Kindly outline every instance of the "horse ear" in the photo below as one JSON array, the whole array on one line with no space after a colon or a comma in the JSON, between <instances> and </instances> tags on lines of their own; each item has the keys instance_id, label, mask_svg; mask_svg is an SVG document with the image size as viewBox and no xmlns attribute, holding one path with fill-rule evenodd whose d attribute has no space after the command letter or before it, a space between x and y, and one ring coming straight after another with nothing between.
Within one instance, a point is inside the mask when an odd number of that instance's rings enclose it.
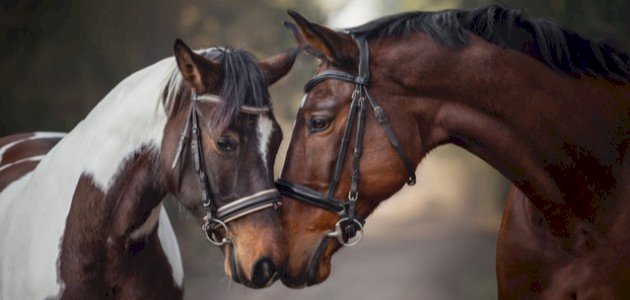
<instances>
[{"instance_id":1,"label":"horse ear","mask_svg":"<svg viewBox=\"0 0 630 300\"><path fill-rule=\"evenodd\" d=\"M285 27L291 30L299 44L304 47L310 53L318 57L323 58L334 64L343 64L345 61L350 60L358 54L358 49L350 35L345 33L335 31L325 26L310 22L297 12L288 9L287 13L298 25L288 22L284 23Z\"/></svg>"},{"instance_id":2,"label":"horse ear","mask_svg":"<svg viewBox=\"0 0 630 300\"><path fill-rule=\"evenodd\" d=\"M216 81L219 69L218 63L213 62L194 52L181 40L177 39L174 45L174 54L179 69L185 81L194 89L197 94L202 94L207 93L209 89Z\"/></svg>"},{"instance_id":3,"label":"horse ear","mask_svg":"<svg viewBox=\"0 0 630 300\"><path fill-rule=\"evenodd\" d=\"M267 80L268 85L271 85L286 75L291 69L294 63L298 53L301 47L294 47L282 53L266 59L260 62L259 64L265 75Z\"/></svg>"}]
</instances>

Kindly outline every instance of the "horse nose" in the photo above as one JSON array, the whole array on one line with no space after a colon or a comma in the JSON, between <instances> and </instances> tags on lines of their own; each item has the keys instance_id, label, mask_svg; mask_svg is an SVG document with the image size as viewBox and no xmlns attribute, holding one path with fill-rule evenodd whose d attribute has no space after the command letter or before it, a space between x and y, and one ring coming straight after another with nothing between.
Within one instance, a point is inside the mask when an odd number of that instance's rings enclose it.
<instances>
[{"instance_id":1,"label":"horse nose","mask_svg":"<svg viewBox=\"0 0 630 300\"><path fill-rule=\"evenodd\" d=\"M255 264L253 268L252 277L252 282L255 288L260 288L265 287L273 282L278 277L275 266L273 262L270 258L265 257L258 260Z\"/></svg>"}]
</instances>

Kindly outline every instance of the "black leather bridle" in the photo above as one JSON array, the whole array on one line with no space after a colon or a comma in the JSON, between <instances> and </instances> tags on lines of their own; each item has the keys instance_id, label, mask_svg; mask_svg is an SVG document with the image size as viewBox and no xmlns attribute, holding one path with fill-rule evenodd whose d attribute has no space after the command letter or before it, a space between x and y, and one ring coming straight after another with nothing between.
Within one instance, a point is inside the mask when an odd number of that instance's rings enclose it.
<instances>
[{"instance_id":1,"label":"black leather bridle","mask_svg":"<svg viewBox=\"0 0 630 300\"><path fill-rule=\"evenodd\" d=\"M184 128L181 133L177 151L171 167L174 169L177 166L183 155L185 148L189 145L190 154L194 164L194 169L199 179L201 189L201 197L205 214L202 229L207 240L218 246L232 243L228 233L228 229L226 224L239 218L266 208L271 207L276 208L281 205L280 199L280 195L275 188L260 191L254 194L235 200L218 208L213 198L217 197L212 191L206 168L200 136L199 120L197 104L202 100L219 103L223 100L214 95L194 95L191 99L190 109L188 119ZM272 110L270 106L258 107L243 105L239 108L241 113L258 115L270 113ZM216 231L221 226L225 232L221 235L217 235Z\"/></svg>"},{"instance_id":2,"label":"black leather bridle","mask_svg":"<svg viewBox=\"0 0 630 300\"><path fill-rule=\"evenodd\" d=\"M325 70L311 79L304 87L304 92L308 93L320 82L331 79L350 82L355 84L346 125L330 185L326 194L314 190L305 186L293 183L281 178L276 181L276 186L281 194L295 199L333 212L339 215L340 219L335 226L335 230L327 235L336 238L343 245L350 246L355 245L360 241L363 235L363 227L365 220L355 215L355 207L358 196L358 186L360 175L359 165L362 149L365 121L366 99L372 108L377 120L383 128L391 144L395 149L403 162L408 173L407 184L412 185L416 184L415 167L401 146L392 129L383 110L374 99L368 91L369 79L369 50L367 41L362 37L353 37L359 47L359 55L358 76L338 70ZM355 139L353 163L350 188L347 202L336 198L334 196L342 171L346 153L355 121L357 125Z\"/></svg>"}]
</instances>

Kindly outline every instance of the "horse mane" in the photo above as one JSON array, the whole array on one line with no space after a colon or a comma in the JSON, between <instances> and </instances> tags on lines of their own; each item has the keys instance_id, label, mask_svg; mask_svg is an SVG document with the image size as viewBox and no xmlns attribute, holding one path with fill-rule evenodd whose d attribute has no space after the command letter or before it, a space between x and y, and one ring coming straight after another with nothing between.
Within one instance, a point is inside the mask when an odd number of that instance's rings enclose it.
<instances>
[{"instance_id":1,"label":"horse mane","mask_svg":"<svg viewBox=\"0 0 630 300\"><path fill-rule=\"evenodd\" d=\"M198 51L198 53L211 60L218 60L221 66L222 84L220 96L223 101L212 112L209 125L215 133L221 133L233 122L237 119L242 105L258 107L270 106L270 96L266 78L253 55L245 50L219 47ZM175 67L164 90L163 99L168 116L182 108L186 100L193 98L195 93L183 80L180 71Z\"/></svg>"},{"instance_id":2,"label":"horse mane","mask_svg":"<svg viewBox=\"0 0 630 300\"><path fill-rule=\"evenodd\" d=\"M521 10L510 9L499 5L492 5L469 11L453 9L435 12L409 12L383 17L359 26L347 29L347 33L368 38L398 37L415 32L421 32L427 34L438 43L452 49L458 49L468 45L467 32L474 33L488 42L522 52L543 62L553 69L569 74L582 74L628 83L630 79L630 61L629 54L616 48L609 43L590 40L570 30L561 27L550 20L530 18Z\"/></svg>"}]
</instances>

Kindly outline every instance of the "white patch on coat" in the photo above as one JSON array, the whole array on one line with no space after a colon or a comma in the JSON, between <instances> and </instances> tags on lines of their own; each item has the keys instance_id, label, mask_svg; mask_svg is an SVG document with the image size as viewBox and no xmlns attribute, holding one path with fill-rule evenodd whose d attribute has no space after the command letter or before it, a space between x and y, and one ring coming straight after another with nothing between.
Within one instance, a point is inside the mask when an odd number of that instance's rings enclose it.
<instances>
[{"instance_id":1,"label":"white patch on coat","mask_svg":"<svg viewBox=\"0 0 630 300\"><path fill-rule=\"evenodd\" d=\"M179 248L176 237L167 214L163 207L160 211L158 227L158 237L160 241L160 244L168 260L171 267L173 280L180 289L183 285L184 276L183 266Z\"/></svg>"},{"instance_id":2,"label":"white patch on coat","mask_svg":"<svg viewBox=\"0 0 630 300\"><path fill-rule=\"evenodd\" d=\"M260 115L258 119L257 128L258 135L259 141L259 152L266 168L267 168L268 145L271 135L273 132L273 122L268 116L264 115Z\"/></svg>"},{"instance_id":3,"label":"white patch on coat","mask_svg":"<svg viewBox=\"0 0 630 300\"><path fill-rule=\"evenodd\" d=\"M59 292L61 285L57 280L56 262L59 256L59 242L64 230L76 186L82 174L92 175L94 185L106 193L123 163L142 145L159 149L167 116L161 100L167 82L178 69L172 56L139 71L125 79L107 94L93 110L44 157L34 171L9 185L0 194L0 299L41 299ZM159 236L172 267L175 282L182 283L183 275L177 242L164 212L160 215Z\"/></svg>"},{"instance_id":4,"label":"white patch on coat","mask_svg":"<svg viewBox=\"0 0 630 300\"><path fill-rule=\"evenodd\" d=\"M134 240L145 236L151 233L157 224L161 209L162 209L162 203L153 208L150 214L142 225L130 234L130 238Z\"/></svg>"},{"instance_id":5,"label":"white patch on coat","mask_svg":"<svg viewBox=\"0 0 630 300\"><path fill-rule=\"evenodd\" d=\"M84 169L85 173L91 175L95 185L105 192L109 189L114 180L118 170L122 168L122 163L134 154L142 145L159 149L167 117L161 98L165 87L176 68L175 58L169 58L161 61L132 75L123 81L106 96L92 111L88 116L75 130L83 127L86 135L91 132L86 138L85 147L88 153L93 153L85 159Z\"/></svg>"},{"instance_id":6,"label":"white patch on coat","mask_svg":"<svg viewBox=\"0 0 630 300\"><path fill-rule=\"evenodd\" d=\"M0 226L0 294L0 299L29 299L24 297L17 297L26 294L22 292L23 287L15 284L23 283L28 276L20 266L10 263L19 258L19 254L25 254L26 249L20 249L13 245L14 241L18 241L25 232L18 232L24 229L19 226L24 224L17 224L11 228ZM0 193L0 225L5 225L7 220L17 213L12 208L16 206L14 202L9 200L20 198L22 190L33 176L31 171L9 185ZM58 287L40 298L57 293ZM56 273L55 265L53 265L53 273ZM37 218L30 218L33 219L24 221L31 221Z\"/></svg>"},{"instance_id":7,"label":"white patch on coat","mask_svg":"<svg viewBox=\"0 0 630 300\"><path fill-rule=\"evenodd\" d=\"M59 132L35 132L33 137L29 138L30 139L35 139L54 138L62 138L67 135L65 134L67 133Z\"/></svg>"}]
</instances>

